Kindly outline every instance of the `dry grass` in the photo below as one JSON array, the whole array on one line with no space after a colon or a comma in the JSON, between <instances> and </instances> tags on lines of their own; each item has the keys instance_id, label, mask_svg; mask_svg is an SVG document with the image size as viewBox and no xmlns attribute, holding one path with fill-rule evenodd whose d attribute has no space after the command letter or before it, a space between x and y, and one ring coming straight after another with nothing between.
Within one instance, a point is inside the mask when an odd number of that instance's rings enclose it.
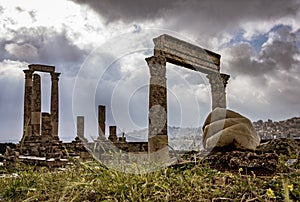
<instances>
[{"instance_id":1,"label":"dry grass","mask_svg":"<svg viewBox=\"0 0 300 202\"><path fill-rule=\"evenodd\" d=\"M77 161L74 165L63 169L55 169L41 168L37 169L33 167L20 166L13 169L0 168L2 175L0 178L0 201L111 201L297 201L300 197L300 186L299 163L292 168L287 168L283 161L279 168L279 172L273 176L268 176L258 177L253 174L247 175L242 175L241 172L232 173L228 172L221 172L212 169L204 162L192 163L170 167L151 173L135 175L105 168L96 162L81 162ZM284 170L289 170L288 174Z\"/></svg>"}]
</instances>

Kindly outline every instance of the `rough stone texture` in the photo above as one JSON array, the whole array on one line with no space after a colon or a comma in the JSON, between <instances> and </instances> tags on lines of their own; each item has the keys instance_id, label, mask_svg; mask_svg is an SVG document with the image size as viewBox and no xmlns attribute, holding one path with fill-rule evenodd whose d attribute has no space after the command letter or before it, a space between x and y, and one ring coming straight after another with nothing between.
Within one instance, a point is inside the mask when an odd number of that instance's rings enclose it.
<instances>
[{"instance_id":1,"label":"rough stone texture","mask_svg":"<svg viewBox=\"0 0 300 202\"><path fill-rule=\"evenodd\" d=\"M99 137L103 138L104 136L105 138L105 130L106 114L106 110L105 106L101 105L99 105L98 108L98 133Z\"/></svg>"},{"instance_id":2,"label":"rough stone texture","mask_svg":"<svg viewBox=\"0 0 300 202\"><path fill-rule=\"evenodd\" d=\"M261 144L257 148L254 152L250 151L243 151L237 150L233 147L224 149L225 148L217 148L213 150L207 155L204 156L204 159L208 161L211 167L222 171L227 170L237 172L240 168L244 168L243 169L242 173L252 175L251 170L257 175L271 175L278 171L279 156L283 155L289 158L290 155L294 156L298 156L300 152L300 141L289 139L274 139L274 140ZM198 154L197 158L203 158ZM283 172L284 170L279 171ZM299 164L299 158L298 161Z\"/></svg>"},{"instance_id":3,"label":"rough stone texture","mask_svg":"<svg viewBox=\"0 0 300 202\"><path fill-rule=\"evenodd\" d=\"M211 88L212 102L212 110L213 110L218 107L222 108L226 108L226 94L225 90L226 88L227 82L230 76L225 74L213 73L212 74L208 74L207 77L209 80Z\"/></svg>"},{"instance_id":4,"label":"rough stone texture","mask_svg":"<svg viewBox=\"0 0 300 202\"><path fill-rule=\"evenodd\" d=\"M150 78L149 101L149 113L148 118L149 116L148 135L148 152L152 153L167 147L168 143L167 124L167 101L166 78L166 59L163 57L158 56L158 57L152 56L154 57L147 58L146 60L148 64L150 72ZM156 140L160 140L158 144Z\"/></svg>"},{"instance_id":5,"label":"rough stone texture","mask_svg":"<svg viewBox=\"0 0 300 202\"><path fill-rule=\"evenodd\" d=\"M49 138L51 135L52 137L52 129L53 131L52 122L52 118L50 114L48 113L43 112L42 115L42 128L41 130L42 136L47 136Z\"/></svg>"},{"instance_id":6,"label":"rough stone texture","mask_svg":"<svg viewBox=\"0 0 300 202\"><path fill-rule=\"evenodd\" d=\"M31 110L32 110L31 115L31 119L32 135L37 136L41 135L40 134L41 120L41 84L40 77L38 74L34 74L33 77L32 97L32 100L31 105L32 103Z\"/></svg>"},{"instance_id":7,"label":"rough stone texture","mask_svg":"<svg viewBox=\"0 0 300 202\"><path fill-rule=\"evenodd\" d=\"M295 140L286 138L282 138L278 139L274 139L265 143L259 145L256 150L255 152L259 154L270 153L274 153L278 155L285 155L289 156L290 155L299 156L300 152L300 141Z\"/></svg>"},{"instance_id":8,"label":"rough stone texture","mask_svg":"<svg viewBox=\"0 0 300 202\"><path fill-rule=\"evenodd\" d=\"M109 135L108 139L113 142L117 142L118 138L117 137L117 127L115 126L109 126Z\"/></svg>"},{"instance_id":9,"label":"rough stone texture","mask_svg":"<svg viewBox=\"0 0 300 202\"><path fill-rule=\"evenodd\" d=\"M77 116L77 137L83 139L84 137L84 116Z\"/></svg>"},{"instance_id":10,"label":"rough stone texture","mask_svg":"<svg viewBox=\"0 0 300 202\"><path fill-rule=\"evenodd\" d=\"M216 169L223 171L228 170L237 172L241 168L243 168L243 171L240 171L244 174L251 174L251 170L257 175L269 175L275 173L277 168L278 160L278 155L273 153L257 154L254 152L246 152L234 150L233 151L219 152L214 152L204 158L211 163L210 166Z\"/></svg>"},{"instance_id":11,"label":"rough stone texture","mask_svg":"<svg viewBox=\"0 0 300 202\"><path fill-rule=\"evenodd\" d=\"M31 119L31 115L32 109L31 111L32 103L31 105L32 89L32 84L33 86L32 77L33 71L29 70L23 70L23 71L25 74L25 82L24 101L24 114L23 133L23 138L30 136L31 136L31 123L30 125Z\"/></svg>"},{"instance_id":12,"label":"rough stone texture","mask_svg":"<svg viewBox=\"0 0 300 202\"><path fill-rule=\"evenodd\" d=\"M250 120L243 116L235 112L221 108L217 108L211 112L206 119L203 128L203 135L202 140L204 148L211 149L217 147L226 147L232 145L236 148L246 150L255 150L260 143L260 139L255 130Z\"/></svg>"},{"instance_id":13,"label":"rough stone texture","mask_svg":"<svg viewBox=\"0 0 300 202\"><path fill-rule=\"evenodd\" d=\"M43 135L40 131L41 126L41 85L40 76L37 74L32 75L35 71L46 72L51 74L52 83L51 90L51 114L52 136L58 136L58 121L59 107L58 82L58 78L60 74L55 72L55 67L51 66L36 64L28 65L29 69L24 71L25 75L25 81L24 104L24 120L23 127L24 131L22 139L23 142L27 137L32 136L36 136Z\"/></svg>"},{"instance_id":14,"label":"rough stone texture","mask_svg":"<svg viewBox=\"0 0 300 202\"><path fill-rule=\"evenodd\" d=\"M219 72L220 68L220 55L215 53L208 50L203 49L199 47L165 34L153 39L155 45L154 49L154 56L164 56L167 60L169 62L191 69L198 71L209 72Z\"/></svg>"},{"instance_id":15,"label":"rough stone texture","mask_svg":"<svg viewBox=\"0 0 300 202\"><path fill-rule=\"evenodd\" d=\"M28 64L29 70L33 71L37 71L51 73L55 71L55 67L53 66L44 65L38 64L30 64L29 66Z\"/></svg>"},{"instance_id":16,"label":"rough stone texture","mask_svg":"<svg viewBox=\"0 0 300 202\"><path fill-rule=\"evenodd\" d=\"M60 74L61 73L52 72L51 75L52 84L51 87L51 106L52 124L53 128L52 131L52 136L58 136L58 129L59 111L59 99L58 82Z\"/></svg>"},{"instance_id":17,"label":"rough stone texture","mask_svg":"<svg viewBox=\"0 0 300 202\"><path fill-rule=\"evenodd\" d=\"M167 102L166 79L166 62L170 62L190 69L202 72L207 73L212 87L212 108L221 107L226 108L226 95L225 90L229 75L219 73L220 69L220 55L191 44L165 34L153 39L155 45L154 50L154 56L146 58L149 67L150 73L149 105L149 110L148 117L149 121L148 130L148 152L152 153L168 147L167 114Z\"/></svg>"},{"instance_id":18,"label":"rough stone texture","mask_svg":"<svg viewBox=\"0 0 300 202\"><path fill-rule=\"evenodd\" d=\"M6 153L6 164L13 165L17 162L21 162L38 165L60 166L66 164L68 156L66 153L62 143L59 139L57 134L58 130L58 101L58 78L60 74L55 72L55 66L38 65L34 64L29 66L29 70L24 70L25 76L24 108L24 131L22 139L15 149ZM47 113L41 113L41 84L40 77L37 73L33 75L34 71L46 72L51 74L52 83L51 92L51 114Z\"/></svg>"}]
</instances>

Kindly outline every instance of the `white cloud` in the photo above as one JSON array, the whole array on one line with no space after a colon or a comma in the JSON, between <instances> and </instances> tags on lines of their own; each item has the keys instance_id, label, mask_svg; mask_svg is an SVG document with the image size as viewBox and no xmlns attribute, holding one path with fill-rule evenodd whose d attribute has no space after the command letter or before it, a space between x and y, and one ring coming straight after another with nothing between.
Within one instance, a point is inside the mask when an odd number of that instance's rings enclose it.
<instances>
[{"instance_id":1,"label":"white cloud","mask_svg":"<svg viewBox=\"0 0 300 202\"><path fill-rule=\"evenodd\" d=\"M19 61L6 60L2 60L4 61L0 62L0 76L3 78L17 79L21 79L24 78L24 74L22 70L28 67L28 63Z\"/></svg>"},{"instance_id":2,"label":"white cloud","mask_svg":"<svg viewBox=\"0 0 300 202\"><path fill-rule=\"evenodd\" d=\"M32 45L27 43L20 45L14 43L10 43L5 45L5 50L10 54L20 59L26 59L24 58L31 59L32 59L37 56L38 52L38 49Z\"/></svg>"}]
</instances>

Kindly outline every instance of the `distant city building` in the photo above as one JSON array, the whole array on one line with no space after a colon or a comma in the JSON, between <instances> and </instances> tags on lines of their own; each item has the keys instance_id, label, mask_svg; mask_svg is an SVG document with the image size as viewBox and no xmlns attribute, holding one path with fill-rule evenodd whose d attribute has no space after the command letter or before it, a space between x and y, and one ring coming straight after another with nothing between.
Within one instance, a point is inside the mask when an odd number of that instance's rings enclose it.
<instances>
[{"instance_id":1,"label":"distant city building","mask_svg":"<svg viewBox=\"0 0 300 202\"><path fill-rule=\"evenodd\" d=\"M253 123L254 126L257 132L258 133L262 140L268 139L283 138L291 138L296 139L300 138L300 117L295 117L282 121L273 121L269 119L265 122L261 120L254 122Z\"/></svg>"}]
</instances>

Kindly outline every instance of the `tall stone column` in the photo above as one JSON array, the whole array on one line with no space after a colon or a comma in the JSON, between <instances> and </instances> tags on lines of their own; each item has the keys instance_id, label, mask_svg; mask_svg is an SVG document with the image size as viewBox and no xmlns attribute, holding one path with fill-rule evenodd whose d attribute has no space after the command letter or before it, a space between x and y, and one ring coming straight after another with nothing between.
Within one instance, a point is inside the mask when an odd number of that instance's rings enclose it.
<instances>
[{"instance_id":1,"label":"tall stone column","mask_svg":"<svg viewBox=\"0 0 300 202\"><path fill-rule=\"evenodd\" d=\"M225 91L228 80L230 76L226 74L212 73L211 73L207 75L207 77L209 80L211 86L212 102L212 110L213 110L218 107L222 108L226 108L226 93Z\"/></svg>"},{"instance_id":2,"label":"tall stone column","mask_svg":"<svg viewBox=\"0 0 300 202\"><path fill-rule=\"evenodd\" d=\"M84 138L84 116L77 116L77 137L81 139L82 141Z\"/></svg>"},{"instance_id":3,"label":"tall stone column","mask_svg":"<svg viewBox=\"0 0 300 202\"><path fill-rule=\"evenodd\" d=\"M168 143L168 134L167 111L167 100L166 77L166 58L161 56L153 56L146 59L149 67L150 73L149 101L149 105L148 120L149 121L148 128L148 152L152 160L166 160L166 158L169 158Z\"/></svg>"},{"instance_id":4,"label":"tall stone column","mask_svg":"<svg viewBox=\"0 0 300 202\"><path fill-rule=\"evenodd\" d=\"M34 136L38 136L40 135L41 119L41 80L39 75L38 74L34 74L33 77L32 95L32 99L31 108L32 106L31 113L31 121L32 133Z\"/></svg>"},{"instance_id":5,"label":"tall stone column","mask_svg":"<svg viewBox=\"0 0 300 202\"><path fill-rule=\"evenodd\" d=\"M104 137L105 139L105 128L106 114L106 110L105 106L101 105L99 105L98 108L98 132L99 138L103 138Z\"/></svg>"},{"instance_id":6,"label":"tall stone column","mask_svg":"<svg viewBox=\"0 0 300 202\"><path fill-rule=\"evenodd\" d=\"M51 79L52 83L51 88L51 108L52 126L52 135L53 137L57 137L58 135L58 130L59 112L59 95L58 82L60 74L61 73L52 72L51 75Z\"/></svg>"},{"instance_id":7,"label":"tall stone column","mask_svg":"<svg viewBox=\"0 0 300 202\"><path fill-rule=\"evenodd\" d=\"M31 120L31 111L32 86L32 79L33 71L29 70L23 70L23 71L25 74L25 80L24 99L24 114L23 133L23 138L27 136L31 136L32 133L31 128L30 120Z\"/></svg>"}]
</instances>

